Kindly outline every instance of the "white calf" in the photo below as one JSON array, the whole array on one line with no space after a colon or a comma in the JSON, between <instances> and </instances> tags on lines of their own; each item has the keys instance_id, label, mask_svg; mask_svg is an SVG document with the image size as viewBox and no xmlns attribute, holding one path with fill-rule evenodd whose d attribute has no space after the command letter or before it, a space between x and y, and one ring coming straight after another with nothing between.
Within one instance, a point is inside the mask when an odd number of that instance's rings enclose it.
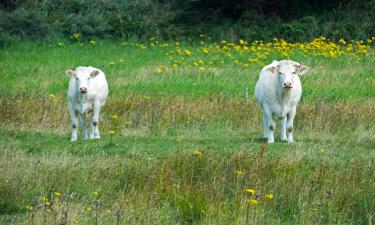
<instances>
[{"instance_id":1,"label":"white calf","mask_svg":"<svg viewBox=\"0 0 375 225\"><path fill-rule=\"evenodd\" d=\"M258 81L255 88L255 94L256 102L261 106L263 113L264 136L270 144L274 142L274 132L276 124L272 117L274 117L280 120L281 140L290 143L294 142L292 133L293 129L293 123L296 112L296 108L302 94L302 88L299 76L305 74L310 69L306 66L290 60L283 60L281 61L274 61L270 64L266 66L261 70Z\"/></svg>"},{"instance_id":2,"label":"white calf","mask_svg":"<svg viewBox=\"0 0 375 225\"><path fill-rule=\"evenodd\" d=\"M99 69L92 67L85 67L79 66L75 71L69 70L66 71L66 75L70 78L67 95L68 99L68 108L71 116L72 128L71 141L76 141L77 139L78 113L80 117L82 129L82 135L83 139L87 139L86 122L86 113L92 113L90 127L89 139L99 139L100 135L98 127L100 109L105 104L108 94L108 85L104 73Z\"/></svg>"}]
</instances>

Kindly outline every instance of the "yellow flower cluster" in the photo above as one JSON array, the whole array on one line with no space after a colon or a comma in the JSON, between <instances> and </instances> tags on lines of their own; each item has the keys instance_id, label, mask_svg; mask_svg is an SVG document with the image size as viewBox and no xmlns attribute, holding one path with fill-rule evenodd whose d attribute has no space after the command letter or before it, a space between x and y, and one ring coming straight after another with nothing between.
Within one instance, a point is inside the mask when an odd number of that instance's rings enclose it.
<instances>
[{"instance_id":1,"label":"yellow flower cluster","mask_svg":"<svg viewBox=\"0 0 375 225\"><path fill-rule=\"evenodd\" d=\"M272 200L274 197L272 193L264 194L265 195L256 194L256 190L251 188L247 188L246 190L245 188L245 192L250 195L250 198L246 200L246 203L250 205L257 205L260 201L262 198L268 200Z\"/></svg>"},{"instance_id":2,"label":"yellow flower cluster","mask_svg":"<svg viewBox=\"0 0 375 225\"><path fill-rule=\"evenodd\" d=\"M364 57L368 56L371 43L375 43L375 37L371 38L366 41L359 40L357 41L340 39L337 43L325 37L317 37L310 42L302 43L291 43L285 40L275 38L271 41L267 42L260 40L256 40L250 43L248 41L241 39L237 42L231 42L224 40L220 42L208 43L202 41L201 46L189 47L185 46L178 42L171 45L165 53L165 56L169 59L170 65L174 69L182 67L187 68L195 68L199 71L203 72L209 70L210 66L226 65L231 64L247 68L253 65L258 66L262 66L274 59L289 59L297 57L321 57L330 59L339 58L350 58L359 61ZM162 44L153 38L150 45L152 47L161 47ZM167 72L158 70L158 73Z\"/></svg>"}]
</instances>

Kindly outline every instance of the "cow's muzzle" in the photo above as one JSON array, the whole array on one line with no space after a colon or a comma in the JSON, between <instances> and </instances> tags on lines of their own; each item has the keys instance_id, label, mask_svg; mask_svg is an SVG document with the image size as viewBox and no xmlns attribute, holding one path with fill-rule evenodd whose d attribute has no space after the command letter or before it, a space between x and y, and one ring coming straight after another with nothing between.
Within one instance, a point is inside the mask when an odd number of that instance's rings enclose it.
<instances>
[{"instance_id":1,"label":"cow's muzzle","mask_svg":"<svg viewBox=\"0 0 375 225\"><path fill-rule=\"evenodd\" d=\"M81 87L80 90L81 95L82 94L86 94L87 92L87 88L85 87Z\"/></svg>"},{"instance_id":2,"label":"cow's muzzle","mask_svg":"<svg viewBox=\"0 0 375 225\"><path fill-rule=\"evenodd\" d=\"M283 84L283 88L286 90L288 90L292 89L292 85L291 82L286 82Z\"/></svg>"}]
</instances>

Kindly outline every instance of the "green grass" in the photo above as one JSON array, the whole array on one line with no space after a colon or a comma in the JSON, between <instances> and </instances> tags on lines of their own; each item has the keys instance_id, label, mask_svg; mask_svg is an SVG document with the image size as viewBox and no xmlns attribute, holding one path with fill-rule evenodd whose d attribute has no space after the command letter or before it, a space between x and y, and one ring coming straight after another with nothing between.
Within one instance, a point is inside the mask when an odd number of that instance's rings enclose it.
<instances>
[{"instance_id":1,"label":"green grass","mask_svg":"<svg viewBox=\"0 0 375 225\"><path fill-rule=\"evenodd\" d=\"M0 224L374 224L375 216L375 128L375 101L374 50L358 63L348 58L329 59L309 56L294 59L312 67L311 72L302 78L304 92L302 101L298 107L294 134L296 143L292 145L280 142L277 135L275 144L267 146L261 138L262 132L261 113L251 96L261 65L255 65L246 69L231 63L208 66L206 71L181 67L172 70L171 61L165 55L173 47L142 49L135 46L112 42L99 42L96 47L65 44L63 48L56 44L21 43L0 51L0 110ZM79 65L92 65L103 69L107 75L110 88L110 97L101 115L100 127L102 140L69 142L70 125L65 96L68 79L63 71L73 69ZM246 86L249 90L249 101L244 103L243 90ZM256 189L256 196L245 193L246 187ZM258 199L255 206L245 202L249 199ZM162 65L168 68L162 73L155 72ZM269 193L273 193L274 199L264 198ZM108 135L110 130L116 131L113 136ZM60 197L55 196L54 192L62 193Z\"/></svg>"}]
</instances>

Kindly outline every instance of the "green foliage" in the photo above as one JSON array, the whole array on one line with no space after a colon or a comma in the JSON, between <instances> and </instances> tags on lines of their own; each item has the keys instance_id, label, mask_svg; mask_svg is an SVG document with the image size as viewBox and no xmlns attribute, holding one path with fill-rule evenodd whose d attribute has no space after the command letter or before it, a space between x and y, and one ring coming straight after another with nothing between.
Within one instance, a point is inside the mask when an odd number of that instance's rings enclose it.
<instances>
[{"instance_id":1,"label":"green foliage","mask_svg":"<svg viewBox=\"0 0 375 225\"><path fill-rule=\"evenodd\" d=\"M47 37L48 31L48 25L44 22L43 18L37 10L23 8L19 8L11 13L5 13L2 11L0 11L0 32L6 34L1 38L6 38L6 35L18 36L24 39L42 39Z\"/></svg>"},{"instance_id":2,"label":"green foliage","mask_svg":"<svg viewBox=\"0 0 375 225\"><path fill-rule=\"evenodd\" d=\"M149 0L130 1L114 0L103 1L97 0L71 0L67 1L55 0L47 0L36 4L30 0L13 2L9 1L3 5L0 17L0 28L6 35L1 35L0 40L4 43L9 39L7 35L13 35L26 39L30 38L35 39L45 38L47 35L51 37L68 37L75 33L80 33L84 39L101 38L147 39L154 36L160 39L198 39L200 33L211 35L214 40L224 39L233 41L239 38L270 40L275 37L293 41L306 41L321 35L334 39L343 37L347 39L364 39L375 36L375 26L373 22L375 18L375 3L371 1L350 1L343 6L339 1L333 1L329 3L309 0L284 3L272 0L264 1L171 1Z\"/></svg>"},{"instance_id":3,"label":"green foliage","mask_svg":"<svg viewBox=\"0 0 375 225\"><path fill-rule=\"evenodd\" d=\"M108 37L109 33L111 29L110 25L106 22L103 16L94 12L90 12L90 14L82 15L77 15L71 16L66 18L62 25L62 29L66 36L69 36L69 34L78 33L82 34L85 39L102 38Z\"/></svg>"}]
</instances>

